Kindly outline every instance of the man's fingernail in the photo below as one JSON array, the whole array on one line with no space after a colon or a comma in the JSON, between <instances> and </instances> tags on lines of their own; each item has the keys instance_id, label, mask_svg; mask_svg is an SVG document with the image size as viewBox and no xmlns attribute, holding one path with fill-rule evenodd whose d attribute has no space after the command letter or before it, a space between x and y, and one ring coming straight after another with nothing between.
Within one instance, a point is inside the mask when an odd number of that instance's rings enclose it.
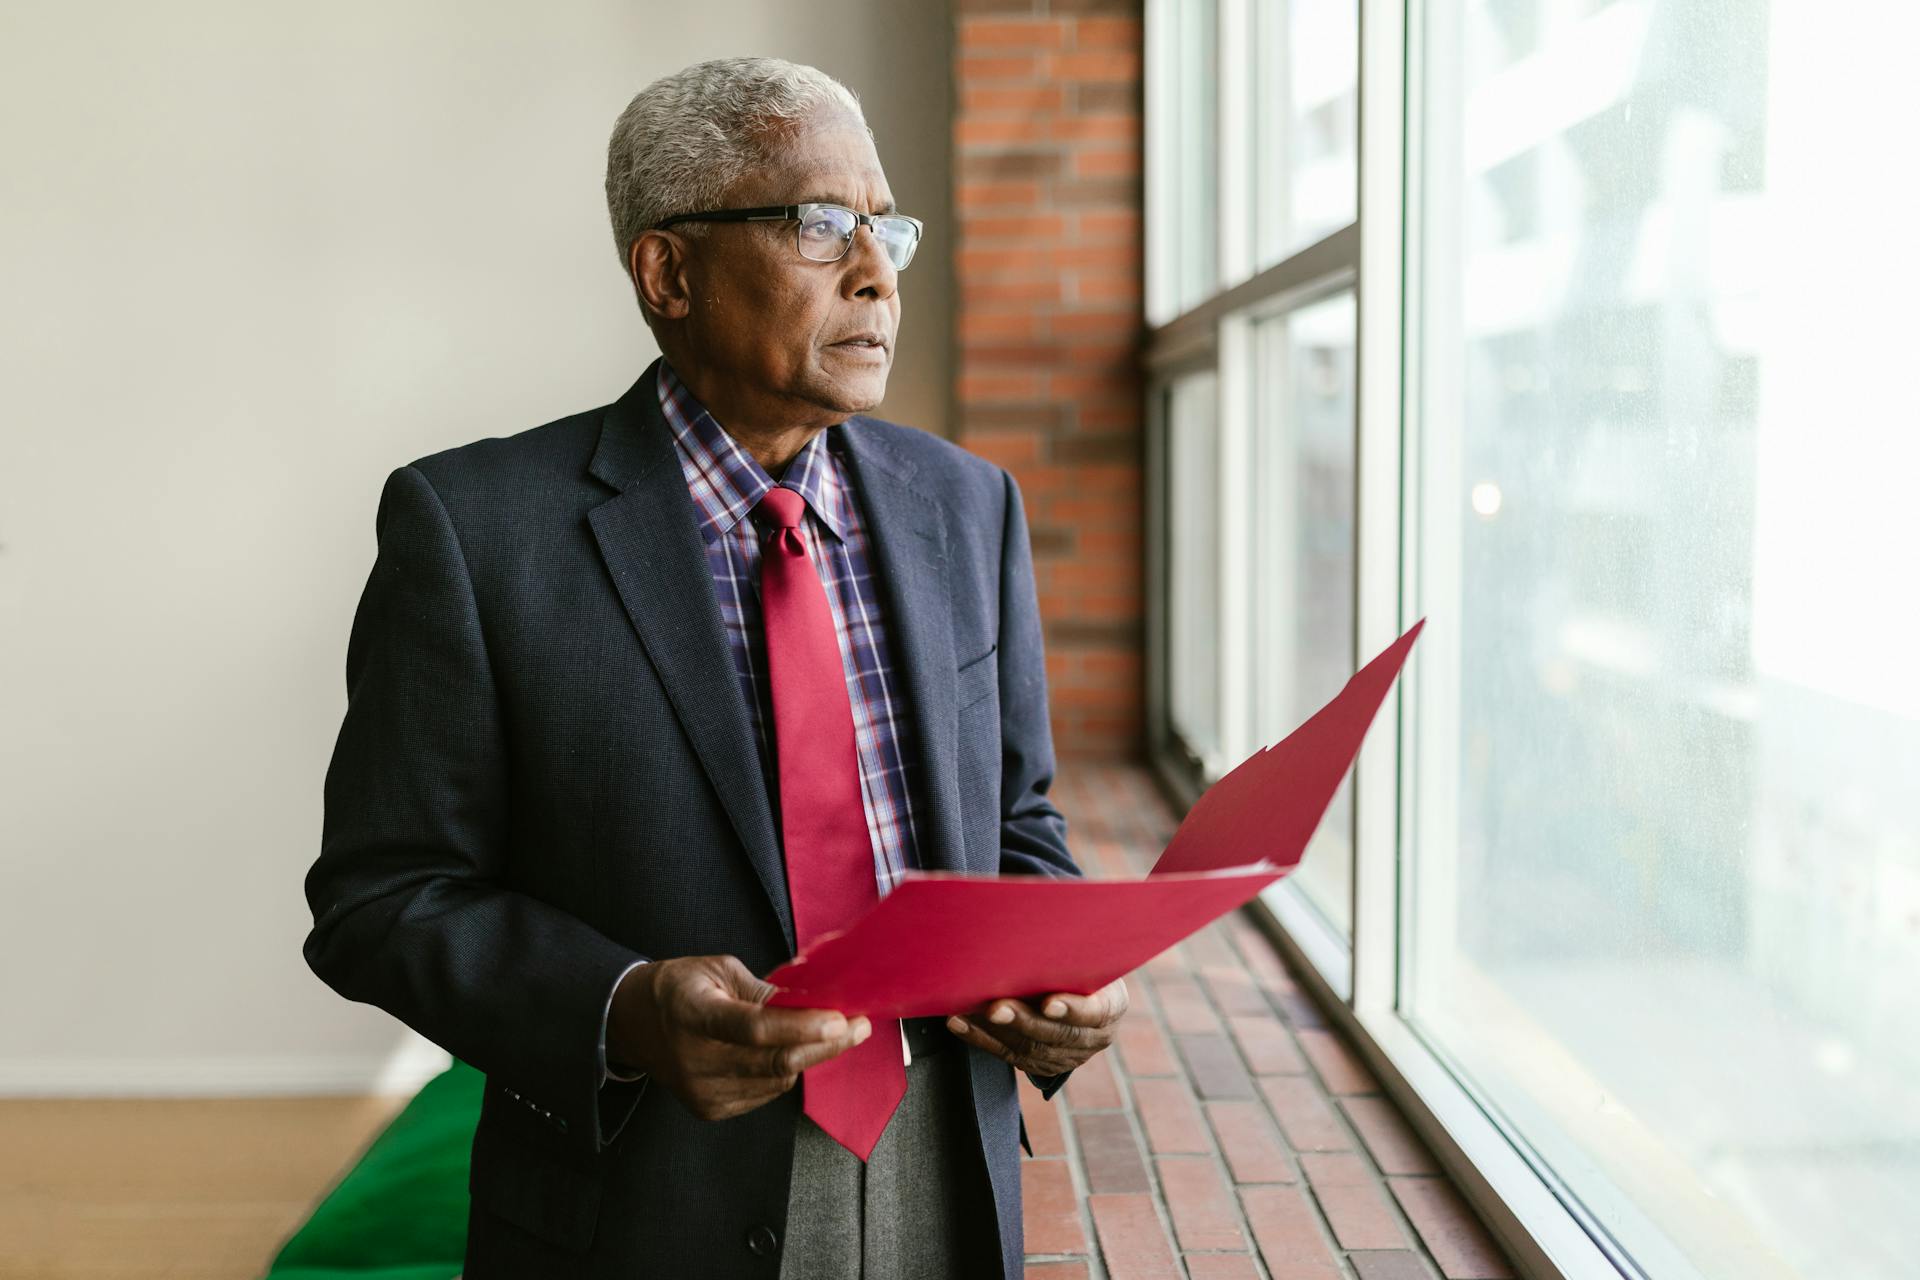
<instances>
[{"instance_id":1,"label":"man's fingernail","mask_svg":"<svg viewBox=\"0 0 1920 1280\"><path fill-rule=\"evenodd\" d=\"M1014 1018L1013 1010L1006 1006L1000 1006L994 1010L989 1019L996 1024L1003 1024L1010 1023Z\"/></svg>"},{"instance_id":2,"label":"man's fingernail","mask_svg":"<svg viewBox=\"0 0 1920 1280\"><path fill-rule=\"evenodd\" d=\"M843 1016L834 1018L825 1024L822 1039L829 1039L838 1038L846 1034L849 1025Z\"/></svg>"},{"instance_id":3,"label":"man's fingernail","mask_svg":"<svg viewBox=\"0 0 1920 1280\"><path fill-rule=\"evenodd\" d=\"M868 1019L862 1018L855 1021L853 1025L853 1039L856 1044L861 1043L871 1035L872 1028L871 1023Z\"/></svg>"},{"instance_id":4,"label":"man's fingernail","mask_svg":"<svg viewBox=\"0 0 1920 1280\"><path fill-rule=\"evenodd\" d=\"M1066 1007L1062 1001L1055 1000L1049 1003L1046 1007L1045 1011L1048 1017L1058 1018L1062 1017L1066 1011Z\"/></svg>"},{"instance_id":5,"label":"man's fingernail","mask_svg":"<svg viewBox=\"0 0 1920 1280\"><path fill-rule=\"evenodd\" d=\"M956 1032L961 1032L965 1030L967 1025L963 1019L957 1016L950 1016L947 1022L947 1027L952 1031Z\"/></svg>"}]
</instances>

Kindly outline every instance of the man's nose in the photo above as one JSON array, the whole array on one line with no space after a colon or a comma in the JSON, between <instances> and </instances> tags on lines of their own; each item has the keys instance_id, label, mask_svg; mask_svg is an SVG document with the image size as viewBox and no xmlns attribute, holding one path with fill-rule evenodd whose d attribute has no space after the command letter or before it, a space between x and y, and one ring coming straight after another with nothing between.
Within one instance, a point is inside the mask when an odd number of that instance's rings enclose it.
<instances>
[{"instance_id":1,"label":"man's nose","mask_svg":"<svg viewBox=\"0 0 1920 1280\"><path fill-rule=\"evenodd\" d=\"M854 229L853 241L845 255L850 265L846 275L847 291L850 295L858 295L872 290L877 297L886 298L895 292L898 274L883 244L870 226L859 226Z\"/></svg>"}]
</instances>

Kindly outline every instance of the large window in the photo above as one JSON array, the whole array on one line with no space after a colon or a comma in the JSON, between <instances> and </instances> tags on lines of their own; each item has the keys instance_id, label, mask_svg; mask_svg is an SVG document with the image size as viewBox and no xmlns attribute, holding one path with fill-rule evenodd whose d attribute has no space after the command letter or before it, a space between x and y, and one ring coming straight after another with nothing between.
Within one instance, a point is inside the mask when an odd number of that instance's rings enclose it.
<instances>
[{"instance_id":1,"label":"large window","mask_svg":"<svg viewBox=\"0 0 1920 1280\"><path fill-rule=\"evenodd\" d=\"M1920 6L1768 0L1251 0L1206 9L1211 44L1163 44L1160 62L1203 57L1219 78L1201 149L1220 158L1207 195L1219 251L1196 293L1163 187L1191 177L1171 149L1164 64L1149 67L1149 247L1154 256L1158 583L1155 736L1162 772L1188 795L1290 729L1415 617L1430 621L1401 688L1299 870L1267 902L1360 1034L1396 1065L1401 1101L1430 1115L1484 1215L1536 1243L1541 1274L1716 1280L1911 1277L1920 1240L1920 685L1919 636L1920 404L1910 300L1920 289L1920 184L1907 160ZM1149 24L1189 23L1187 4L1160 0Z\"/></svg>"},{"instance_id":2,"label":"large window","mask_svg":"<svg viewBox=\"0 0 1920 1280\"><path fill-rule=\"evenodd\" d=\"M1915 405L1907 301L1919 287L1908 218L1885 222L1890 200L1913 212L1909 164L1899 153L1846 146L1875 125L1851 85L1900 68L1870 51L1895 35L1781 2L1568 5L1536 1L1431 6L1418 52L1429 89L1412 139L1423 174L1413 329L1420 438L1419 608L1436 619L1421 703L1406 1009L1584 1200L1605 1212L1631 1256L1730 1280L1775 1272L1882 1280L1914 1275L1920 1182L1920 713L1900 613L1915 587L1878 561L1886 549L1920 550ZM1841 232L1875 265L1868 271L1807 260L1819 240Z\"/></svg>"}]
</instances>

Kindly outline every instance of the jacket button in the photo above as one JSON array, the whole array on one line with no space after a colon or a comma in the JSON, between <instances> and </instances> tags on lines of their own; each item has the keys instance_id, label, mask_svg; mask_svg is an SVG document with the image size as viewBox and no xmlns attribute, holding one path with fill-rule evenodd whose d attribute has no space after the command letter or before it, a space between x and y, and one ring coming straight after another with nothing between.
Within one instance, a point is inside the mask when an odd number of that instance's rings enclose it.
<instances>
[{"instance_id":1,"label":"jacket button","mask_svg":"<svg viewBox=\"0 0 1920 1280\"><path fill-rule=\"evenodd\" d=\"M763 1224L750 1229L746 1236L746 1244L750 1251L758 1256L769 1256L774 1253L777 1245L777 1237L771 1229Z\"/></svg>"}]
</instances>

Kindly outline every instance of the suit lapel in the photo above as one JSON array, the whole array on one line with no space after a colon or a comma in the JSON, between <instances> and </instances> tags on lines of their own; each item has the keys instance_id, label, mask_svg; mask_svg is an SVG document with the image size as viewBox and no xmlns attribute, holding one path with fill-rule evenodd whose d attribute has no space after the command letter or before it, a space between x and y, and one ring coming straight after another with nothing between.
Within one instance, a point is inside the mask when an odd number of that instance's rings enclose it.
<instances>
[{"instance_id":1,"label":"suit lapel","mask_svg":"<svg viewBox=\"0 0 1920 1280\"><path fill-rule=\"evenodd\" d=\"M957 685L943 505L915 486L915 467L856 417L830 430L838 435L854 472L854 487L864 513L892 641L921 746L922 811L916 811L921 866L928 870L967 871L959 810L957 767Z\"/></svg>"},{"instance_id":2,"label":"suit lapel","mask_svg":"<svg viewBox=\"0 0 1920 1280\"><path fill-rule=\"evenodd\" d=\"M620 492L589 512L589 523L628 616L657 671L678 718L728 814L780 922L791 954L794 940L789 893L766 780L715 597L710 569L676 450L657 400L657 360L605 415L590 473Z\"/></svg>"}]
</instances>

